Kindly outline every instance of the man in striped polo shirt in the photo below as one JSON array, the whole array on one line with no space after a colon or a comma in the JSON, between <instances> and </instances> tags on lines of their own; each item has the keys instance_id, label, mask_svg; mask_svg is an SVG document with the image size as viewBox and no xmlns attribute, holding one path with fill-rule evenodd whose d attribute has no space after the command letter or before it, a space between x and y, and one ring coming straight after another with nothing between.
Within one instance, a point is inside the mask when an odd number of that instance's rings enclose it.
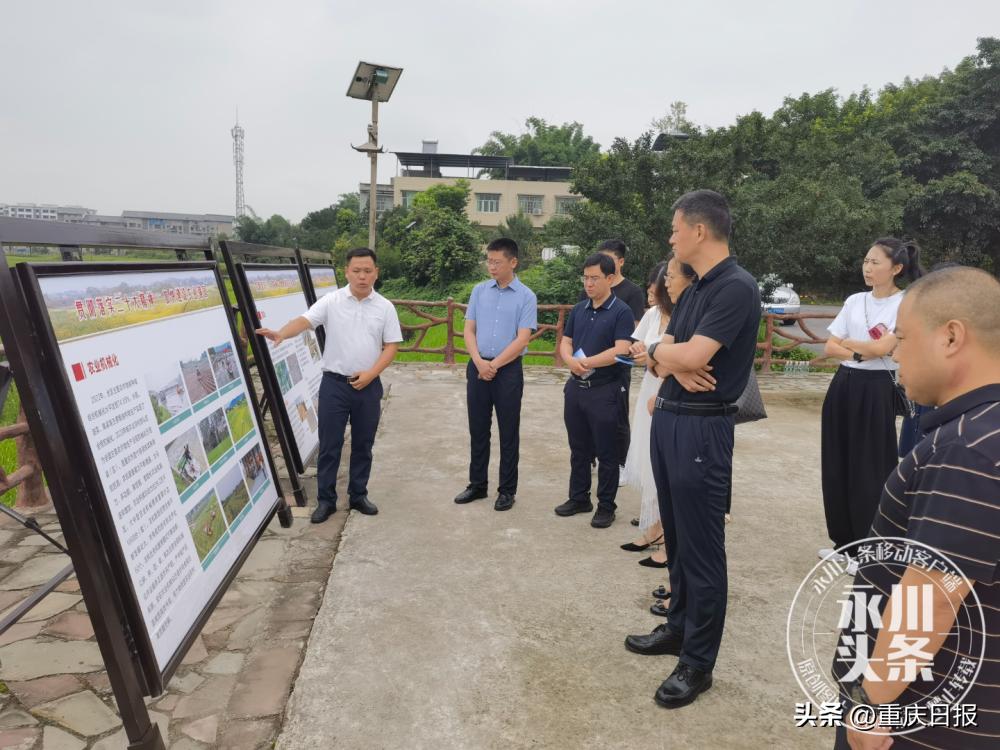
<instances>
[{"instance_id":1,"label":"man in striped polo shirt","mask_svg":"<svg viewBox=\"0 0 1000 750\"><path fill-rule=\"evenodd\" d=\"M878 628L867 617L867 664L862 678L852 681L847 674L859 657L857 650L846 659L841 645L832 667L836 677L842 681L848 709L855 703L908 705L922 702L930 691L941 697L959 666L984 659L971 689L959 702L976 705L976 725L927 726L912 733L888 736L884 727L867 733L839 727L836 748L958 748L970 750L1000 747L1000 282L988 273L973 268L948 268L931 273L910 286L899 310L895 332L898 342L893 356L900 366L899 377L910 399L938 407L922 416L921 427L926 435L888 478L871 531L872 537L898 537L936 549L951 559L969 581L941 581L941 572L912 564L894 570L883 564L863 565L853 585L883 594L882 623L906 621L902 628ZM890 666L899 643L919 644L931 668L924 678ZM979 601L986 633L961 629L956 611L976 606L973 588ZM933 617L932 626L918 629L911 623L918 604ZM932 605L919 595L921 584L934 584Z\"/></svg>"}]
</instances>

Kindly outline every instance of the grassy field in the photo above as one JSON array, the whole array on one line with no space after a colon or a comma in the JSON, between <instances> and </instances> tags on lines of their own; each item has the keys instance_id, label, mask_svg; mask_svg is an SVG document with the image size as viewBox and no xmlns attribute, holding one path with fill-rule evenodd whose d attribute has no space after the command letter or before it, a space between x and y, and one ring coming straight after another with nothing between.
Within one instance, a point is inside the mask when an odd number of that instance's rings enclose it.
<instances>
[{"instance_id":1,"label":"grassy field","mask_svg":"<svg viewBox=\"0 0 1000 750\"><path fill-rule=\"evenodd\" d=\"M439 324L428 329L420 346L427 348L441 347L445 345L447 336L446 324ZM418 361L443 362L443 355L407 352L397 355L397 361ZM428 322L406 309L397 308L401 324L413 325ZM524 364L533 365L552 365L553 359L549 357L529 355L524 358ZM540 339L529 343L529 350L550 350L554 348L553 342ZM463 330L465 319L461 310L456 310L454 316L454 330L459 331ZM454 337L454 347L464 349L464 340L460 334ZM456 362L466 363L469 359L467 355L456 355ZM438 317L445 311L441 308L432 308L430 313ZM417 334L413 334L412 338L404 342L404 346L413 344Z\"/></svg>"},{"instance_id":2,"label":"grassy field","mask_svg":"<svg viewBox=\"0 0 1000 750\"><path fill-rule=\"evenodd\" d=\"M226 408L226 414L233 440L237 441L250 431L253 427L253 423L248 403L245 396L241 396L238 401L234 406Z\"/></svg>"}]
</instances>

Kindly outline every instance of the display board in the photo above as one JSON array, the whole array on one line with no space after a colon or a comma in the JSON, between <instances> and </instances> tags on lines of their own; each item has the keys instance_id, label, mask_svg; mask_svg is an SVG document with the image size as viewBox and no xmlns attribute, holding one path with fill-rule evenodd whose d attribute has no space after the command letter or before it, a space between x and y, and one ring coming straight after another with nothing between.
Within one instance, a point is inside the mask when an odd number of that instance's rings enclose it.
<instances>
[{"instance_id":1,"label":"display board","mask_svg":"<svg viewBox=\"0 0 1000 750\"><path fill-rule=\"evenodd\" d=\"M80 264L57 266L21 264L17 268L33 319L40 322L42 355L57 363L78 424L62 425L68 449L78 453L81 477L96 487L88 487L109 558L121 581L130 626L149 685L161 689L278 507L279 492L256 401L242 359L237 354L234 322L214 263L165 264Z\"/></svg>"},{"instance_id":2,"label":"display board","mask_svg":"<svg viewBox=\"0 0 1000 750\"><path fill-rule=\"evenodd\" d=\"M281 398L274 398L275 414L283 420L287 433L292 436L291 447L296 470L301 474L319 450L318 420L320 384L322 380L321 352L315 331L307 330L293 338L276 344L259 336L255 342L256 350L260 352L261 375L270 379L270 393ZM307 311L309 304L297 265L249 264L237 263L237 282L241 285L251 309L247 311L249 319L258 320L260 326L276 330Z\"/></svg>"},{"instance_id":3,"label":"display board","mask_svg":"<svg viewBox=\"0 0 1000 750\"><path fill-rule=\"evenodd\" d=\"M311 284L314 301L336 290L338 287L335 270L333 266L321 265L314 265L306 264L306 268Z\"/></svg>"}]
</instances>

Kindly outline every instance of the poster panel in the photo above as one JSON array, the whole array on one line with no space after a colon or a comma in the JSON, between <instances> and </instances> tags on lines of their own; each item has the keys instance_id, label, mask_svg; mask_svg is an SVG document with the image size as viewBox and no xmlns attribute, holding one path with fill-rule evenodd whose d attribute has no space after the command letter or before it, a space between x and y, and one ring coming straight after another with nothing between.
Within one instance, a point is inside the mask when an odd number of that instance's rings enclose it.
<instances>
[{"instance_id":1,"label":"poster panel","mask_svg":"<svg viewBox=\"0 0 1000 750\"><path fill-rule=\"evenodd\" d=\"M335 270L333 266L319 265L307 265L306 266L311 281L315 296L317 300L329 293L335 291L338 287Z\"/></svg>"},{"instance_id":2,"label":"poster panel","mask_svg":"<svg viewBox=\"0 0 1000 750\"><path fill-rule=\"evenodd\" d=\"M252 404L216 273L211 269L180 269L39 274L37 282L75 405L90 449L130 582L159 672L164 672L206 611L230 579L278 503L278 490L256 411Z\"/></svg>"},{"instance_id":3,"label":"poster panel","mask_svg":"<svg viewBox=\"0 0 1000 750\"><path fill-rule=\"evenodd\" d=\"M323 374L321 363L321 350L315 331L307 330L297 336L278 344L261 338L266 344L276 384L280 392L302 469L311 461L319 446L318 424L319 392ZM243 264L242 268L257 316L261 326L276 330L289 321L304 314L309 305L297 267L262 267Z\"/></svg>"}]
</instances>

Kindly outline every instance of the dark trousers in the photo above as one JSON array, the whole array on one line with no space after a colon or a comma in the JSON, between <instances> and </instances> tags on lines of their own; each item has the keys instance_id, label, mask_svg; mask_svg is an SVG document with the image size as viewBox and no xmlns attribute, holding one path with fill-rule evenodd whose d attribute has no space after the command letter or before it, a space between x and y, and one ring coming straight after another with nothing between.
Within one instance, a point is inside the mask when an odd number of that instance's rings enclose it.
<instances>
[{"instance_id":1,"label":"dark trousers","mask_svg":"<svg viewBox=\"0 0 1000 750\"><path fill-rule=\"evenodd\" d=\"M821 428L821 464L823 497L828 533L834 547L838 548L868 537L886 480L898 461L895 425L893 384L889 372L856 369L840 366L831 382L822 407Z\"/></svg>"},{"instance_id":2,"label":"dark trousers","mask_svg":"<svg viewBox=\"0 0 1000 750\"><path fill-rule=\"evenodd\" d=\"M624 365L618 365L621 376L621 383L618 394L619 404L618 421L616 435L616 447L617 459L620 466L625 466L630 446L630 434L629 407L631 376L632 368Z\"/></svg>"},{"instance_id":3,"label":"dark trousers","mask_svg":"<svg viewBox=\"0 0 1000 750\"><path fill-rule=\"evenodd\" d=\"M351 423L351 449L348 492L349 499L365 496L372 465L372 449L379 421L383 388L379 377L359 392L348 383L338 379L333 374L325 372L320 386L318 423L320 443L318 462L318 502L335 506L337 501L336 483L347 424Z\"/></svg>"},{"instance_id":4,"label":"dark trousers","mask_svg":"<svg viewBox=\"0 0 1000 750\"><path fill-rule=\"evenodd\" d=\"M488 471L490 455L492 419L495 410L498 424L501 456L498 493L514 495L517 491L518 475L520 415L524 381L521 359L517 358L498 370L496 376L490 381L479 379L476 366L470 361L467 367L467 403L470 439L470 457L469 480L470 486L484 489L488 488Z\"/></svg>"},{"instance_id":5,"label":"dark trousers","mask_svg":"<svg viewBox=\"0 0 1000 750\"><path fill-rule=\"evenodd\" d=\"M617 377L609 382L586 388L580 386L573 378L564 386L564 417L571 454L571 470L569 486L569 499L581 503L590 502L591 478L591 465L595 456L599 461L597 495L599 507L614 511L619 479L619 465L616 453L616 434L620 404L620 382Z\"/></svg>"},{"instance_id":6,"label":"dark trousers","mask_svg":"<svg viewBox=\"0 0 1000 750\"><path fill-rule=\"evenodd\" d=\"M668 567L671 591L668 619L669 628L684 641L679 661L701 670L710 671L715 664L723 633L727 603L728 586L724 520L731 484L735 424L732 416L690 416L655 409L652 420L650 444L651 458L668 558Z\"/></svg>"}]
</instances>

